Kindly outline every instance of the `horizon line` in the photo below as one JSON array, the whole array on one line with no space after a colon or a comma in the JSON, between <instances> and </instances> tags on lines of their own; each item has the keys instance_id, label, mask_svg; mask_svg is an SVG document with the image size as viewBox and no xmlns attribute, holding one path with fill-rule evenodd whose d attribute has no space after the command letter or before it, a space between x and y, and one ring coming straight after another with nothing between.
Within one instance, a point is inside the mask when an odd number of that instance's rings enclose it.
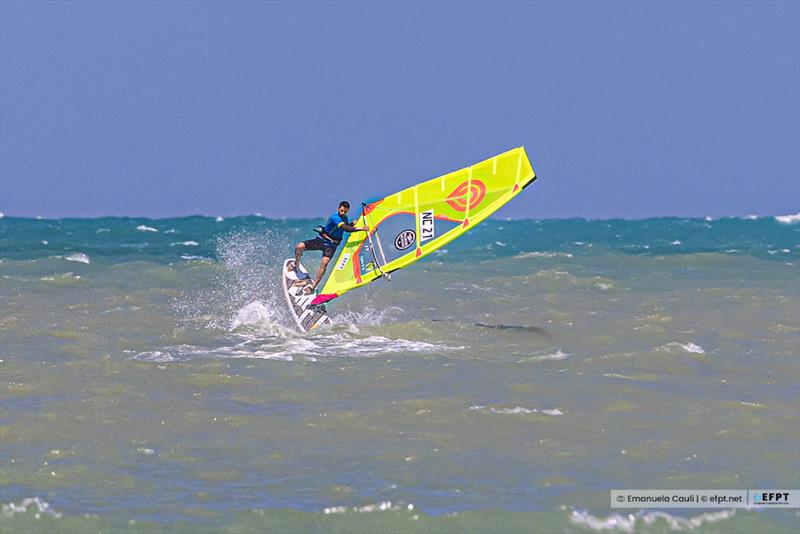
<instances>
[{"instance_id":1,"label":"horizon line","mask_svg":"<svg viewBox=\"0 0 800 534\"><path fill-rule=\"evenodd\" d=\"M258 212L246 214L228 215L217 215L198 214L158 217L139 215L107 215L54 217L19 215L13 215L0 211L0 220L8 218L34 220L55 221L81 219L88 220L111 219L168 220L190 218L209 218L222 222L229 219L236 219L254 217L266 220L275 220L279 221L313 219L321 219L325 217L306 216L296 217L268 217ZM637 221L656 219L696 219L709 220L732 219L751 219L788 217L800 219L800 210L794 213L774 214L720 215L716 216L708 215L694 215L690 216L678 215L656 215L640 217L622 217L618 216L604 217L571 216L565 217L488 217L487 220L500 221L527 221L562 220L610 221L614 220Z\"/></svg>"}]
</instances>

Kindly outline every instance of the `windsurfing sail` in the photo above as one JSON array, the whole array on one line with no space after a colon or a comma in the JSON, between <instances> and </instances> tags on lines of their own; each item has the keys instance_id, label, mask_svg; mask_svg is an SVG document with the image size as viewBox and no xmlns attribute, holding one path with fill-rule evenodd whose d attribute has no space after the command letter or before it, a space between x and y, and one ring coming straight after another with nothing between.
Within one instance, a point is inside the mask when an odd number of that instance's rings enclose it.
<instances>
[{"instance_id":1,"label":"windsurfing sail","mask_svg":"<svg viewBox=\"0 0 800 534\"><path fill-rule=\"evenodd\" d=\"M320 304L333 299L354 288L365 285L394 271L408 266L457 238L482 221L517 195L536 178L524 148L520 147L468 167L418 184L388 196L365 203L361 214L354 224L359 227L368 226L369 232L352 232L333 265L332 272L313 304Z\"/></svg>"}]
</instances>

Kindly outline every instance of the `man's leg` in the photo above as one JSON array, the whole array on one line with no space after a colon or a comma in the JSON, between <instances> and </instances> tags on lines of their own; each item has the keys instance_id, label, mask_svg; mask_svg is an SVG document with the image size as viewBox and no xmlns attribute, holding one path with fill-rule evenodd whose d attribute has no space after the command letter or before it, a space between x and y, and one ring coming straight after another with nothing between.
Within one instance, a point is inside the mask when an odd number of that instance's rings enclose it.
<instances>
[{"instance_id":1,"label":"man's leg","mask_svg":"<svg viewBox=\"0 0 800 534\"><path fill-rule=\"evenodd\" d=\"M306 247L304 242L300 242L296 245L295 252L295 260L294 271L299 273L300 260L304 251Z\"/></svg>"},{"instance_id":2,"label":"man's leg","mask_svg":"<svg viewBox=\"0 0 800 534\"><path fill-rule=\"evenodd\" d=\"M311 285L311 290L315 289L320 281L324 275L326 271L327 266L330 260L330 257L324 256L321 260L317 275L312 286Z\"/></svg>"}]
</instances>

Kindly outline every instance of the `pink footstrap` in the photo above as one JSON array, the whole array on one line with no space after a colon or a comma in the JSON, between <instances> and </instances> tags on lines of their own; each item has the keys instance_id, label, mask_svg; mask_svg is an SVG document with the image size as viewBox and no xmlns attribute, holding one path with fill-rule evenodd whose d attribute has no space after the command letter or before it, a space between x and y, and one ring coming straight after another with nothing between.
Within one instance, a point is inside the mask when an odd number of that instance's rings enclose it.
<instances>
[{"instance_id":1,"label":"pink footstrap","mask_svg":"<svg viewBox=\"0 0 800 534\"><path fill-rule=\"evenodd\" d=\"M337 297L339 295L335 293L329 294L322 294L318 295L312 300L311 304L316 305L325 303Z\"/></svg>"}]
</instances>

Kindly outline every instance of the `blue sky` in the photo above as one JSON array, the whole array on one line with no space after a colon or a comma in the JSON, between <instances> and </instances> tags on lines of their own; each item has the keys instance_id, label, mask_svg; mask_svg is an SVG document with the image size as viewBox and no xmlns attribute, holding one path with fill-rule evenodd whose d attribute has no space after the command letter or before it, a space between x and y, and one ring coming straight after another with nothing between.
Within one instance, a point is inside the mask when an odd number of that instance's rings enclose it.
<instances>
[{"instance_id":1,"label":"blue sky","mask_svg":"<svg viewBox=\"0 0 800 534\"><path fill-rule=\"evenodd\" d=\"M263 214L269 216L321 216L331 212L342 197L353 201L386 194L524 144L540 180L497 214L504 217L588 217L709 216L797 213L800 205L800 2L556 3L274 3L0 2L0 210L9 215L56 217L114 215L153 216Z\"/></svg>"}]
</instances>

